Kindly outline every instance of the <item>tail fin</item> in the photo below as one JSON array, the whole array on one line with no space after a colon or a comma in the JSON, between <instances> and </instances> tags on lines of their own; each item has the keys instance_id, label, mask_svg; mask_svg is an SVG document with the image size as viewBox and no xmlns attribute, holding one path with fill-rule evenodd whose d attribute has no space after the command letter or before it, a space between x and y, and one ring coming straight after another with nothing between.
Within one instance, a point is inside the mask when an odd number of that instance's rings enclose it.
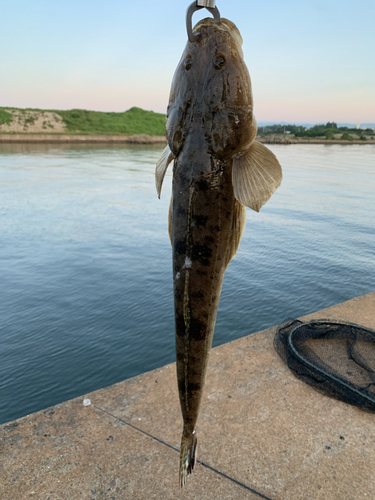
<instances>
[{"instance_id":1,"label":"tail fin","mask_svg":"<svg viewBox=\"0 0 375 500\"><path fill-rule=\"evenodd\" d=\"M197 459L197 440L196 436L195 431L189 432L184 429L182 436L180 454L179 482L180 488L184 486L186 481L187 475L191 474L195 467Z\"/></svg>"}]
</instances>

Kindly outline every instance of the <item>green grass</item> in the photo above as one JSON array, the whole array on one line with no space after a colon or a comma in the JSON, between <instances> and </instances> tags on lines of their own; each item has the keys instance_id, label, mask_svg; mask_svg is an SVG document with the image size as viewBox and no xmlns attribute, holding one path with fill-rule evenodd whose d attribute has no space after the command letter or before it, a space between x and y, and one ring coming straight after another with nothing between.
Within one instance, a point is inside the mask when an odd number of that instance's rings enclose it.
<instances>
[{"instance_id":1,"label":"green grass","mask_svg":"<svg viewBox=\"0 0 375 500\"><path fill-rule=\"evenodd\" d=\"M75 109L67 111L54 111L61 116L67 127L68 132L98 133L109 134L137 134L160 135L165 135L166 116L162 114L144 110L140 108L134 107L122 113L108 112L101 112Z\"/></svg>"},{"instance_id":2,"label":"green grass","mask_svg":"<svg viewBox=\"0 0 375 500\"><path fill-rule=\"evenodd\" d=\"M29 116L30 117L26 118L25 123L25 125L29 124L33 125L35 122L35 117Z\"/></svg>"},{"instance_id":3,"label":"green grass","mask_svg":"<svg viewBox=\"0 0 375 500\"><path fill-rule=\"evenodd\" d=\"M30 111L51 111L61 116L66 126L66 132L71 133L98 134L122 134L129 135L136 134L159 135L165 135L166 116L164 114L147 111L137 107L134 107L124 112L104 112L76 109L64 111L65 110L45 110L26 108ZM5 108L0 108L0 124L10 122L2 120L8 120L7 115L11 118L10 114L6 112ZM15 108L6 108L23 112L26 110Z\"/></svg>"},{"instance_id":4,"label":"green grass","mask_svg":"<svg viewBox=\"0 0 375 500\"><path fill-rule=\"evenodd\" d=\"M1 108L0 109L0 125L7 124L9 124L10 123L12 119L12 115L5 110Z\"/></svg>"}]
</instances>

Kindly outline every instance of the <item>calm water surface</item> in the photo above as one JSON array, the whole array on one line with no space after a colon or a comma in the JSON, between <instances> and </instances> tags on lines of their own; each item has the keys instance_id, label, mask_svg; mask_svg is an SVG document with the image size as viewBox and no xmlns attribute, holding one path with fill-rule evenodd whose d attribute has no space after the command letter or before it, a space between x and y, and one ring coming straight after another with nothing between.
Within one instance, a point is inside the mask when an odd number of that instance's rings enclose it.
<instances>
[{"instance_id":1,"label":"calm water surface","mask_svg":"<svg viewBox=\"0 0 375 500\"><path fill-rule=\"evenodd\" d=\"M154 183L154 167L163 147L10 145L0 144L0 354L0 424L174 361L174 333L171 250L167 232L167 216L171 186L171 172L165 178L161 200L157 199ZM228 268L224 282L214 340L215 346L277 324L287 318L296 317L375 290L374 260L375 210L375 145L294 145L271 147L283 166L284 179L281 187L259 214L248 210L246 230L237 255Z\"/></svg>"}]
</instances>

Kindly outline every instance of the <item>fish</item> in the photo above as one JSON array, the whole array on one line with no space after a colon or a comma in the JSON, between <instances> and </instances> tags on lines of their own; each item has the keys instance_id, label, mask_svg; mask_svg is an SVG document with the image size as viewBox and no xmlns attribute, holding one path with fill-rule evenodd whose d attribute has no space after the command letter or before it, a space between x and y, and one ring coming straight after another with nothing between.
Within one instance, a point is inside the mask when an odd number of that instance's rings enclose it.
<instances>
[{"instance_id":1,"label":"fish","mask_svg":"<svg viewBox=\"0 0 375 500\"><path fill-rule=\"evenodd\" d=\"M168 218L169 234L172 246L175 320L176 363L178 388L183 424L180 452L179 473L180 489L185 485L187 477L194 469L197 459L197 439L196 426L200 409L219 302L225 270L236 253L245 227L247 206L258 212L280 185L282 178L282 169L275 155L262 144L256 141L257 123L253 113L253 99L250 75L243 58L241 34L234 23L224 18L219 21L206 17L193 28L194 41L188 41L173 77L167 111L166 132L167 144L156 166L155 175L156 190L160 199L163 181L169 164L173 164L172 193Z\"/></svg>"}]
</instances>

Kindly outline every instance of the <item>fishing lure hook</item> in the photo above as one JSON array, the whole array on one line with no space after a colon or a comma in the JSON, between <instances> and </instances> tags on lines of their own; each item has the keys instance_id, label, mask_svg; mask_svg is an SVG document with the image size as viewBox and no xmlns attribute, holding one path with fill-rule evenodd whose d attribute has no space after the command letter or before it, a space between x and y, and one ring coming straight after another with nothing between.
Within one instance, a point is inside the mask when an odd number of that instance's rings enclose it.
<instances>
[{"instance_id":1,"label":"fishing lure hook","mask_svg":"<svg viewBox=\"0 0 375 500\"><path fill-rule=\"evenodd\" d=\"M186 14L186 26L187 30L188 38L190 42L195 42L195 36L192 29L192 15L198 10L205 8L211 13L216 21L220 22L220 13L218 9L215 4L216 4L216 0L197 0L191 4L188 8Z\"/></svg>"}]
</instances>

